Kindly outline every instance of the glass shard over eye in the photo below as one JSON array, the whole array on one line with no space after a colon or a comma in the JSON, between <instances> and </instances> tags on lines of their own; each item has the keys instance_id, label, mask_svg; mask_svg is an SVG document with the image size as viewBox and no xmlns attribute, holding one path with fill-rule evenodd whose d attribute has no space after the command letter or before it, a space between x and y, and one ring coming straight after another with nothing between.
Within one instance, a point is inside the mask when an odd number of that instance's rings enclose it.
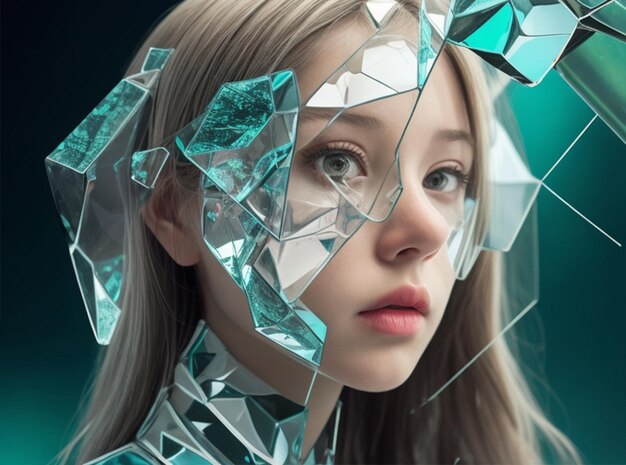
<instances>
[{"instance_id":1,"label":"glass shard over eye","mask_svg":"<svg viewBox=\"0 0 626 465\"><path fill-rule=\"evenodd\" d=\"M339 152L334 152L318 158L316 165L321 171L329 176L334 182L349 180L359 175L360 168L358 162L353 159L355 158L351 155Z\"/></svg>"}]
</instances>

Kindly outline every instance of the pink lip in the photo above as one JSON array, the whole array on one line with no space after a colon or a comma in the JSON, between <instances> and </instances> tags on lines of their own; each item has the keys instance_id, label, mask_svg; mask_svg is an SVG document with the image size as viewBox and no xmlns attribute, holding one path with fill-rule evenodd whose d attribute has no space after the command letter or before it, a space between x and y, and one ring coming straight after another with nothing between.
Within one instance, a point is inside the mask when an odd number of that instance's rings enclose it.
<instances>
[{"instance_id":1,"label":"pink lip","mask_svg":"<svg viewBox=\"0 0 626 465\"><path fill-rule=\"evenodd\" d=\"M430 301L428 291L423 287L410 286L406 285L393 291L382 298L374 305L372 309L363 311L358 314L368 325L377 330L392 335L411 335L416 333L421 327L425 318L429 311Z\"/></svg>"}]
</instances>

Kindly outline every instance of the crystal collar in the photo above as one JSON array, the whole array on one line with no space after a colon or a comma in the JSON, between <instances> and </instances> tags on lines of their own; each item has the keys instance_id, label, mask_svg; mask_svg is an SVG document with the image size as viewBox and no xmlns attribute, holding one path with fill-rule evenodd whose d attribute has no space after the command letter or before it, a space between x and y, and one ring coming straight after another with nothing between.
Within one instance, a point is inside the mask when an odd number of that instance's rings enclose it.
<instances>
[{"instance_id":1,"label":"crystal collar","mask_svg":"<svg viewBox=\"0 0 626 465\"><path fill-rule=\"evenodd\" d=\"M299 460L308 412L306 407L291 401L270 387L237 361L202 320L175 370L174 384L162 390L140 430L134 443L112 452L90 463L100 465L117 464L123 456L134 465L161 463L176 465L229 464L332 465L334 461L341 404L339 400L321 435L304 461Z\"/></svg>"}]
</instances>

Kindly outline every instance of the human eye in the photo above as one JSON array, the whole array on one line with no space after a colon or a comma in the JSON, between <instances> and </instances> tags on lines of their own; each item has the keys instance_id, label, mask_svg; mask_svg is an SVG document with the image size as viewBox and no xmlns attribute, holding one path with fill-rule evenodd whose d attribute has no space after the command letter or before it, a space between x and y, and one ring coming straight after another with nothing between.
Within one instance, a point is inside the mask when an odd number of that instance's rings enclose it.
<instances>
[{"instance_id":1,"label":"human eye","mask_svg":"<svg viewBox=\"0 0 626 465\"><path fill-rule=\"evenodd\" d=\"M468 184L470 179L469 174L464 173L463 169L457 165L447 165L436 169L427 175L423 182L424 187L431 190L447 193L451 193L464 188Z\"/></svg>"},{"instance_id":2,"label":"human eye","mask_svg":"<svg viewBox=\"0 0 626 465\"><path fill-rule=\"evenodd\" d=\"M357 177L366 175L366 163L364 154L356 147L351 144L331 144L303 153L306 163L312 168L315 175L327 177L337 183L345 183Z\"/></svg>"}]
</instances>

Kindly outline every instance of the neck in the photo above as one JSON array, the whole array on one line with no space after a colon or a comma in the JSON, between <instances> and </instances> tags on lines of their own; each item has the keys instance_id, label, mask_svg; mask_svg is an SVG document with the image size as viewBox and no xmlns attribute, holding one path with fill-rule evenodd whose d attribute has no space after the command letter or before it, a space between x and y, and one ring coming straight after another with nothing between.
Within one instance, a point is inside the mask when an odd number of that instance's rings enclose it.
<instances>
[{"instance_id":1,"label":"neck","mask_svg":"<svg viewBox=\"0 0 626 465\"><path fill-rule=\"evenodd\" d=\"M307 457L333 413L342 390L343 386L337 382L308 368L285 353L282 349L273 347L263 336L257 333L244 331L230 319L222 315L217 317L215 312L207 312L206 318L208 325L221 341L234 358L256 376L290 401L307 407L308 413L303 438L301 460Z\"/></svg>"}]
</instances>

